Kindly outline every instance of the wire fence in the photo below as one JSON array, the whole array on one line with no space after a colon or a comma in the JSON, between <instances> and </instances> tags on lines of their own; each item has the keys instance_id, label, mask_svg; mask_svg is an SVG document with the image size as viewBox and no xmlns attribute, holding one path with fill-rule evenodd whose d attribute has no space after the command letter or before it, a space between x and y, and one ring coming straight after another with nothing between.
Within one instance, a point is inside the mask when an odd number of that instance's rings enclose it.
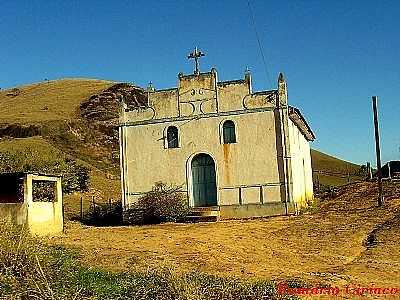
<instances>
[{"instance_id":1,"label":"wire fence","mask_svg":"<svg viewBox=\"0 0 400 300\"><path fill-rule=\"evenodd\" d=\"M316 192L328 190L334 187L340 186L354 182L361 181L365 180L369 178L368 174L365 172L358 172L350 171L346 172L336 171L313 170L313 182Z\"/></svg>"},{"instance_id":2,"label":"wire fence","mask_svg":"<svg viewBox=\"0 0 400 300\"><path fill-rule=\"evenodd\" d=\"M122 214L122 208L121 201L110 198L106 200L107 199L96 199L95 195L90 198L80 196L80 200L79 211L79 215L74 217L76 219L84 223L95 225L101 225L102 222L107 223L111 222L109 220L113 223L120 223L120 217Z\"/></svg>"}]
</instances>

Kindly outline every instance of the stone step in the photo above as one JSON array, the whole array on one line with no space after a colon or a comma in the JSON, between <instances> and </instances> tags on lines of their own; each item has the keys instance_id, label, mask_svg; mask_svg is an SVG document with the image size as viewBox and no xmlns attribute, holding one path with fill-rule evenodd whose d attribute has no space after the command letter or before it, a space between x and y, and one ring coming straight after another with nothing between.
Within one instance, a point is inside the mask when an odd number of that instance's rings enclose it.
<instances>
[{"instance_id":1,"label":"stone step","mask_svg":"<svg viewBox=\"0 0 400 300\"><path fill-rule=\"evenodd\" d=\"M207 206L205 207L192 207L191 210L200 211L211 211L209 210L215 211L219 211L220 209L220 207L218 206Z\"/></svg>"},{"instance_id":2,"label":"stone step","mask_svg":"<svg viewBox=\"0 0 400 300\"><path fill-rule=\"evenodd\" d=\"M193 211L193 209L190 213L190 215L195 216L219 216L219 211Z\"/></svg>"},{"instance_id":3,"label":"stone step","mask_svg":"<svg viewBox=\"0 0 400 300\"><path fill-rule=\"evenodd\" d=\"M190 215L185 218L186 223L187 222L191 222L193 223L202 222L215 222L219 220L219 215L202 216L196 215Z\"/></svg>"}]
</instances>

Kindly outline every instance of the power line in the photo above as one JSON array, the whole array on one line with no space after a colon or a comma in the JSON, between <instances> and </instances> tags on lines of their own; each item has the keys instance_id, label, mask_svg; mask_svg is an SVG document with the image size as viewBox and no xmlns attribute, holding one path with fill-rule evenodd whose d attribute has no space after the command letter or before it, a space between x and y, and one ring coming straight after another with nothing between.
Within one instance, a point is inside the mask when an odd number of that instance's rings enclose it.
<instances>
[{"instance_id":1,"label":"power line","mask_svg":"<svg viewBox=\"0 0 400 300\"><path fill-rule=\"evenodd\" d=\"M265 57L260 39L259 34L257 29L254 15L250 2L250 0L247 0L249 10L251 19L252 19L253 29L254 29L258 44L262 59L266 75L266 78L269 83L271 88L273 87L270 74L269 73L267 66Z\"/></svg>"}]
</instances>

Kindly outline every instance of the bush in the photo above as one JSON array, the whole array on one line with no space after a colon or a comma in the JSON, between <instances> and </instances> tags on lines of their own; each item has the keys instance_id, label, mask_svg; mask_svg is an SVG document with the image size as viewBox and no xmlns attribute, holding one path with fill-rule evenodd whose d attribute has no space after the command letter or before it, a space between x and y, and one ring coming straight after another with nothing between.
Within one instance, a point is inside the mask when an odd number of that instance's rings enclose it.
<instances>
[{"instance_id":1,"label":"bush","mask_svg":"<svg viewBox=\"0 0 400 300\"><path fill-rule=\"evenodd\" d=\"M41 127L37 125L25 125L15 124L11 124L4 127L0 128L0 137L7 136L17 138L24 138L29 137L36 136L41 134Z\"/></svg>"},{"instance_id":2,"label":"bush","mask_svg":"<svg viewBox=\"0 0 400 300\"><path fill-rule=\"evenodd\" d=\"M181 187L173 186L169 186L163 183L157 183L150 192L148 192L143 196L139 198L137 203L124 212L124 219L126 223L139 225L142 224L156 224L164 222L176 222L185 218L190 212L186 195L182 191Z\"/></svg>"},{"instance_id":3,"label":"bush","mask_svg":"<svg viewBox=\"0 0 400 300\"><path fill-rule=\"evenodd\" d=\"M56 184L55 182L43 181L33 181L33 189L32 193L33 201L48 202L50 202L55 201L56 197Z\"/></svg>"},{"instance_id":4,"label":"bush","mask_svg":"<svg viewBox=\"0 0 400 300\"><path fill-rule=\"evenodd\" d=\"M78 163L75 159L71 158L66 158L53 168L63 174L63 192L67 193L71 193L75 191L87 191L89 186L89 168Z\"/></svg>"},{"instance_id":5,"label":"bush","mask_svg":"<svg viewBox=\"0 0 400 300\"><path fill-rule=\"evenodd\" d=\"M100 226L113 226L122 224L122 204L119 200L118 202L110 203L106 204L106 203L92 205L89 210L84 216L82 222L87 225Z\"/></svg>"}]
</instances>

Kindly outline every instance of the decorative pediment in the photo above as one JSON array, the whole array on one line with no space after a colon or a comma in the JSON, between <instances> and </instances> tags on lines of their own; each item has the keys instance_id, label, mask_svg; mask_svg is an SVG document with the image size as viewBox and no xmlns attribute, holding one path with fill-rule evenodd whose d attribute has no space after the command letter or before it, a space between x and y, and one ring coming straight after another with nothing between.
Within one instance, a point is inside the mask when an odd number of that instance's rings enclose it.
<instances>
[{"instance_id":1,"label":"decorative pediment","mask_svg":"<svg viewBox=\"0 0 400 300\"><path fill-rule=\"evenodd\" d=\"M150 107L144 107L142 108L137 108L133 110L126 111L124 115L125 120L129 122L132 122L141 121L154 119L155 117L156 112L155 112L154 108Z\"/></svg>"},{"instance_id":2,"label":"decorative pediment","mask_svg":"<svg viewBox=\"0 0 400 300\"><path fill-rule=\"evenodd\" d=\"M194 89L190 89L183 92L179 94L179 102L181 115L185 116L203 114L215 112L217 111L216 98L217 98L215 90L208 89L204 88L196 88Z\"/></svg>"},{"instance_id":3,"label":"decorative pediment","mask_svg":"<svg viewBox=\"0 0 400 300\"><path fill-rule=\"evenodd\" d=\"M275 107L276 105L277 98L277 94L275 91L271 91L273 92L265 93L266 92L250 94L244 97L243 100L243 107L246 109L262 108L269 107Z\"/></svg>"},{"instance_id":4,"label":"decorative pediment","mask_svg":"<svg viewBox=\"0 0 400 300\"><path fill-rule=\"evenodd\" d=\"M215 99L216 97L216 91L214 90L203 88L198 88L194 89L190 89L180 93L179 96L180 102L191 102L204 100Z\"/></svg>"}]
</instances>

